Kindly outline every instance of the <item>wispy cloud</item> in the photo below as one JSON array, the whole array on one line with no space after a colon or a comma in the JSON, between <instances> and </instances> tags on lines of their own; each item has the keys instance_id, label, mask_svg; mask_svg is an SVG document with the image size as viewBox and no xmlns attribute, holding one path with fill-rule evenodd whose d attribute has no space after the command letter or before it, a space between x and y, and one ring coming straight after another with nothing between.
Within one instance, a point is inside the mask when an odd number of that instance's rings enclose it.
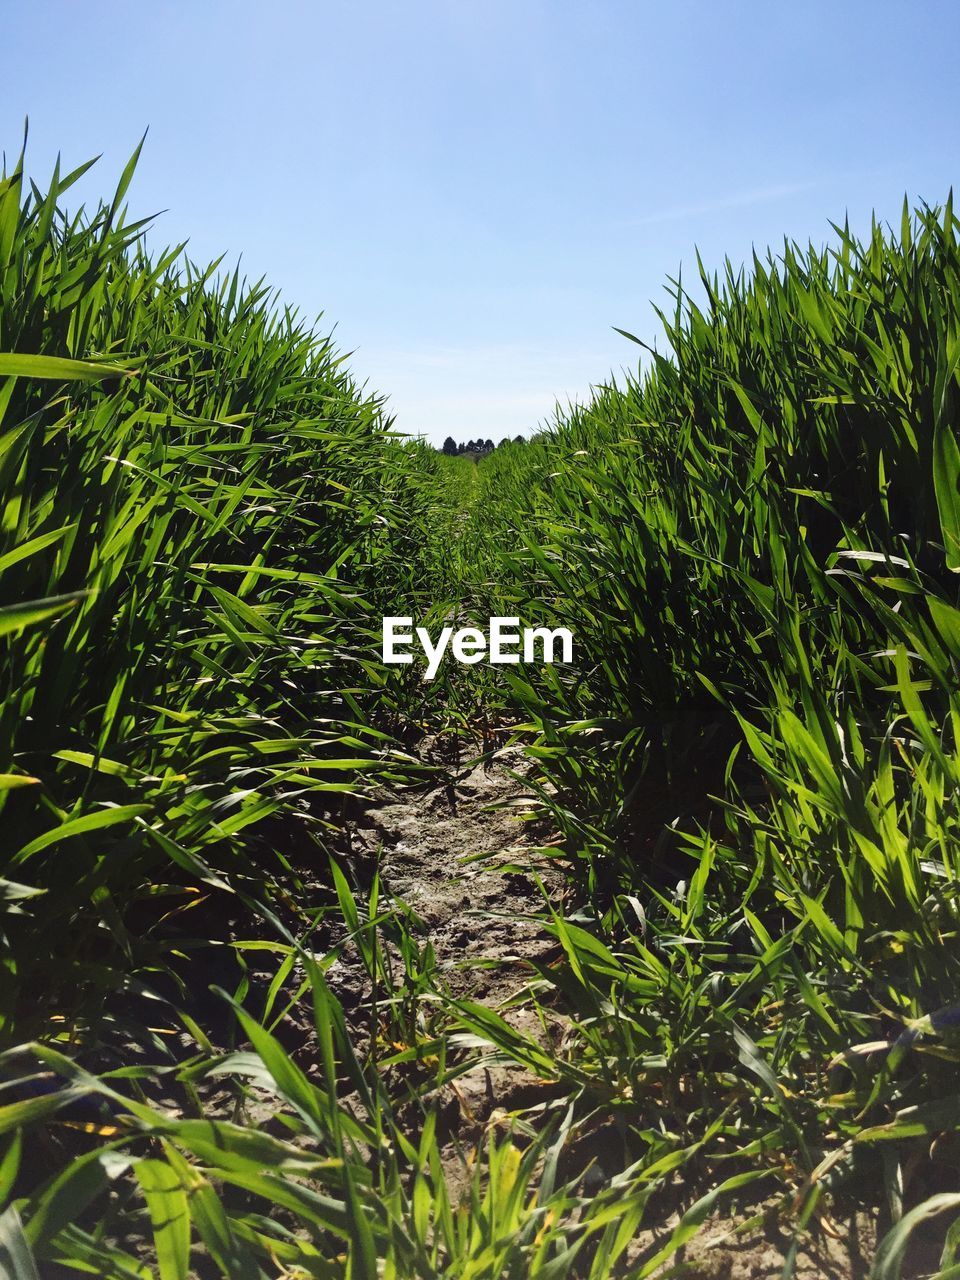
<instances>
[{"instance_id":1,"label":"wispy cloud","mask_svg":"<svg viewBox=\"0 0 960 1280\"><path fill-rule=\"evenodd\" d=\"M501 343L479 342L475 344L443 344L433 343L415 347L399 347L364 345L359 351L369 360L375 360L379 367L394 369L401 374L413 368L447 370L466 375L472 374L482 369L492 369L509 378L527 371L569 367L572 359L578 366L590 362L602 363L610 359L607 349L531 343Z\"/></svg>"},{"instance_id":2,"label":"wispy cloud","mask_svg":"<svg viewBox=\"0 0 960 1280\"><path fill-rule=\"evenodd\" d=\"M628 220L624 225L636 227L668 223L731 209L743 208L763 203L772 202L808 191L822 185L818 179L808 181L776 184L717 196L701 202L682 205L656 211Z\"/></svg>"},{"instance_id":3,"label":"wispy cloud","mask_svg":"<svg viewBox=\"0 0 960 1280\"><path fill-rule=\"evenodd\" d=\"M361 348L350 364L369 378L369 386L387 391L387 412L396 415L397 429L415 434L423 432L436 441L451 433L457 438L526 433L553 416L556 405L588 398L592 386L609 378L611 370L632 359L622 350L624 342L614 334L607 349L519 343L478 343L474 345L426 344L422 346Z\"/></svg>"}]
</instances>

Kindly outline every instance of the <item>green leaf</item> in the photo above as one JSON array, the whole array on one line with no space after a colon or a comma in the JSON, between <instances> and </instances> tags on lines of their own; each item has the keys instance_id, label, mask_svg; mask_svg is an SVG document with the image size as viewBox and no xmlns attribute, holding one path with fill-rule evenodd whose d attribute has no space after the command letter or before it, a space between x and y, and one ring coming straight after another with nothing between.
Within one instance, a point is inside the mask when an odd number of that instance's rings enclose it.
<instances>
[{"instance_id":1,"label":"green leaf","mask_svg":"<svg viewBox=\"0 0 960 1280\"><path fill-rule=\"evenodd\" d=\"M11 1204L0 1216L0 1280L40 1280L33 1254L23 1231L19 1215L15 1207Z\"/></svg>"},{"instance_id":2,"label":"green leaf","mask_svg":"<svg viewBox=\"0 0 960 1280\"><path fill-rule=\"evenodd\" d=\"M0 1134L24 1127L53 1114L71 1101L87 1092L83 1089L72 1089L25 1099L0 1106Z\"/></svg>"},{"instance_id":3,"label":"green leaf","mask_svg":"<svg viewBox=\"0 0 960 1280\"><path fill-rule=\"evenodd\" d=\"M732 1177L722 1182L701 1198L684 1213L665 1244L635 1273L637 1280L643 1280L657 1271L662 1263L692 1238L698 1231L724 1194L738 1189L768 1175L767 1170L752 1170Z\"/></svg>"},{"instance_id":4,"label":"green leaf","mask_svg":"<svg viewBox=\"0 0 960 1280\"><path fill-rule=\"evenodd\" d=\"M12 1194L19 1169L22 1150L22 1135L16 1131L0 1161L0 1203L5 1203Z\"/></svg>"},{"instance_id":5,"label":"green leaf","mask_svg":"<svg viewBox=\"0 0 960 1280\"><path fill-rule=\"evenodd\" d=\"M146 804L133 804L108 808L72 819L42 834L22 848L15 856L15 862L21 862L50 846L71 838L130 822L141 815L151 811L151 806Z\"/></svg>"},{"instance_id":6,"label":"green leaf","mask_svg":"<svg viewBox=\"0 0 960 1280\"><path fill-rule=\"evenodd\" d=\"M934 487L945 549L947 567L954 572L960 572L960 453L953 427L944 414L939 416L934 428L933 451L933 469Z\"/></svg>"},{"instance_id":7,"label":"green leaf","mask_svg":"<svg viewBox=\"0 0 960 1280\"><path fill-rule=\"evenodd\" d=\"M160 1280L187 1280L189 1272L190 1233L190 1214L187 1194L178 1175L165 1160L144 1159L137 1162L135 1172L146 1199L154 1235Z\"/></svg>"},{"instance_id":8,"label":"green leaf","mask_svg":"<svg viewBox=\"0 0 960 1280\"><path fill-rule=\"evenodd\" d=\"M75 1157L40 1194L33 1203L33 1209L25 1231L38 1256L47 1257L51 1247L62 1230L81 1216L92 1202L108 1188L110 1183L126 1173L132 1162L131 1158L108 1147L104 1150L94 1150Z\"/></svg>"},{"instance_id":9,"label":"green leaf","mask_svg":"<svg viewBox=\"0 0 960 1280\"><path fill-rule=\"evenodd\" d=\"M870 1274L871 1280L900 1280L903 1260L911 1234L922 1222L947 1211L960 1208L960 1193L940 1193L929 1198L906 1213L903 1217L884 1237L878 1249Z\"/></svg>"},{"instance_id":10,"label":"green leaf","mask_svg":"<svg viewBox=\"0 0 960 1280\"><path fill-rule=\"evenodd\" d=\"M70 524L34 538L14 548L0 557L0 572L7 570L15 564L31 556L62 539L67 533L76 528L76 524Z\"/></svg>"},{"instance_id":11,"label":"green leaf","mask_svg":"<svg viewBox=\"0 0 960 1280\"><path fill-rule=\"evenodd\" d=\"M0 636L32 626L40 622L63 613L72 608L92 594L86 590L72 593L0 607Z\"/></svg>"},{"instance_id":12,"label":"green leaf","mask_svg":"<svg viewBox=\"0 0 960 1280\"><path fill-rule=\"evenodd\" d=\"M37 354L5 353L0 352L0 377L21 377L40 380L93 382L108 378L131 377L135 371L122 365L105 362L97 362Z\"/></svg>"}]
</instances>

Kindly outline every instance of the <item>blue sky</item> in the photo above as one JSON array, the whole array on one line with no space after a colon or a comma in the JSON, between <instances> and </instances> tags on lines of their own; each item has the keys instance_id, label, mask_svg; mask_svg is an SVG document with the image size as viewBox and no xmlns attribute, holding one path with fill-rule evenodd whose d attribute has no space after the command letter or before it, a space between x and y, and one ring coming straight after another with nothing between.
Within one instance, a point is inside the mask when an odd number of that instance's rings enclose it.
<instances>
[{"instance_id":1,"label":"blue sky","mask_svg":"<svg viewBox=\"0 0 960 1280\"><path fill-rule=\"evenodd\" d=\"M137 215L164 209L154 242L188 240L195 259L241 254L248 274L265 276L311 317L322 310L359 379L387 395L399 429L439 439L512 434L533 429L561 403L635 361L637 352L611 326L652 339L658 328L649 302L662 299L665 277L693 267L695 245L711 265L790 238L825 240L831 220L897 219L904 194L939 203L960 174L960 8L955 1L804 3L614 0L304 0L116 3L111 0L20 0L4 14L0 141L7 154L18 151L24 115L30 115L29 168L45 178L59 149L71 165L102 151L103 158L83 187L84 199L108 191L145 127L151 128L129 203Z\"/></svg>"}]
</instances>

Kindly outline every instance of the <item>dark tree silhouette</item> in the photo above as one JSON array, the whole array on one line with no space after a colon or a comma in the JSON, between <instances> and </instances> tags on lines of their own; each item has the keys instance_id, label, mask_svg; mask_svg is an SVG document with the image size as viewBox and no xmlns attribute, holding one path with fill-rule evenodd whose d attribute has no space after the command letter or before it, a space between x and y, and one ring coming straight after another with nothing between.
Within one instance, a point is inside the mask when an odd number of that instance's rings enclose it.
<instances>
[{"instance_id":1,"label":"dark tree silhouette","mask_svg":"<svg viewBox=\"0 0 960 1280\"><path fill-rule=\"evenodd\" d=\"M445 440L442 447L442 453L449 456L457 453L457 445L452 437L448 436Z\"/></svg>"}]
</instances>

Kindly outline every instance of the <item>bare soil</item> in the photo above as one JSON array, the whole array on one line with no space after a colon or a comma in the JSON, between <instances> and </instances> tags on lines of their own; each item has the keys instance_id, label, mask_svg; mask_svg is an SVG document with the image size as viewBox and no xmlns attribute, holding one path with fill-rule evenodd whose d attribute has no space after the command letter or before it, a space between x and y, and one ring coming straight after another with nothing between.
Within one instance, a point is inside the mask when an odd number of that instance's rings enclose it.
<instances>
[{"instance_id":1,"label":"bare soil","mask_svg":"<svg viewBox=\"0 0 960 1280\"><path fill-rule=\"evenodd\" d=\"M531 976L528 960L548 961L558 954L555 942L534 917L543 910L545 893L556 907L564 905L563 877L541 852L551 834L530 821L531 803L523 779L529 768L520 749L508 747L440 787L377 796L350 828L350 850L360 864L377 864L386 890L402 899L422 921L423 936L432 943L444 985L455 998L477 1001L503 1013L511 1024L544 1042L560 1038L566 1023L560 1012L550 1015L545 1026L527 1009L510 1004ZM657 1273L699 1280L778 1280L792 1254L794 1280L867 1280L876 1247L877 1214L863 1211L835 1212L796 1238L793 1223L781 1220L773 1203L742 1204L732 1217L713 1217L690 1243ZM487 1125L499 1124L549 1098L550 1085L520 1067L476 1068L449 1087L449 1139L444 1163L453 1189L459 1184ZM593 1185L623 1166L623 1146L613 1120L588 1138ZM671 1232L688 1197L679 1187L675 1211L644 1227L629 1255L633 1262L652 1254ZM346 1006L369 993L355 959L347 951L327 976ZM937 1271L937 1251L920 1237L903 1265L903 1280L918 1280Z\"/></svg>"},{"instance_id":2,"label":"bare soil","mask_svg":"<svg viewBox=\"0 0 960 1280\"><path fill-rule=\"evenodd\" d=\"M382 907L399 900L412 911L418 948L433 947L439 987L455 1000L478 1002L501 1013L512 1025L546 1046L558 1044L571 1024L558 1009L536 1015L530 1001L516 1000L532 976L531 961L547 963L560 958L560 949L541 921L546 897L557 910L567 906L564 876L549 852L553 835L534 814L525 779L530 767L520 748L503 748L473 766L450 770L442 783L377 794L348 821L342 858L362 894L379 872ZM778 1280L793 1252L793 1280L868 1280L876 1245L876 1213L835 1210L795 1241L794 1223L780 1217L773 1202L746 1203L708 1220L697 1236L656 1274L701 1280ZM537 1107L557 1096L558 1086L517 1065L477 1065L443 1088L440 1129L446 1173L453 1197L464 1184L489 1127L508 1128L517 1114L536 1126ZM595 1190L625 1166L624 1117L613 1115L579 1138L570 1154L571 1172L584 1175L583 1187ZM346 944L327 975L361 1047L373 1031L369 1018L372 986L356 945ZM668 1238L682 1211L705 1189L684 1186L682 1171L638 1235L628 1255L628 1268L651 1256ZM316 1058L315 1032L307 1003L291 1008L275 1033L305 1066ZM938 1249L919 1235L903 1266L902 1280L919 1280L936 1272ZM195 1012L218 1044L228 1043L231 1022L221 1001L200 1004ZM224 918L222 943L205 960L208 979L216 978L216 955L229 956L229 938L246 936L249 921ZM273 974L273 957L254 952L248 969L254 990L265 991ZM330 897L327 873L313 881L300 866L301 883L308 899ZM216 1090L205 1100L212 1114L232 1108L233 1094ZM425 742L420 751L428 762L436 746ZM222 986L234 985L226 958ZM121 1041L122 1059L129 1060L133 1044ZM264 1103L265 1123L273 1107ZM39 1165L50 1155L37 1151Z\"/></svg>"},{"instance_id":3,"label":"bare soil","mask_svg":"<svg viewBox=\"0 0 960 1280\"><path fill-rule=\"evenodd\" d=\"M544 1043L562 1034L564 1019L548 1014L545 1026L529 1007L510 1007L532 976L529 960L547 961L559 955L559 947L536 917L544 910L545 896L557 907L563 903L564 883L560 873L540 851L547 834L534 817L522 780L529 767L520 748L506 748L435 788L377 796L349 829L351 854L360 866L378 867L384 893L401 900L418 918L422 942L432 944L440 987L453 999L476 1001L501 1013L511 1025ZM447 1172L456 1183L485 1125L546 1097L554 1086L516 1065L476 1066L446 1088L451 1139ZM328 983L346 1008L369 999L370 988L355 953L347 950L327 974Z\"/></svg>"}]
</instances>

